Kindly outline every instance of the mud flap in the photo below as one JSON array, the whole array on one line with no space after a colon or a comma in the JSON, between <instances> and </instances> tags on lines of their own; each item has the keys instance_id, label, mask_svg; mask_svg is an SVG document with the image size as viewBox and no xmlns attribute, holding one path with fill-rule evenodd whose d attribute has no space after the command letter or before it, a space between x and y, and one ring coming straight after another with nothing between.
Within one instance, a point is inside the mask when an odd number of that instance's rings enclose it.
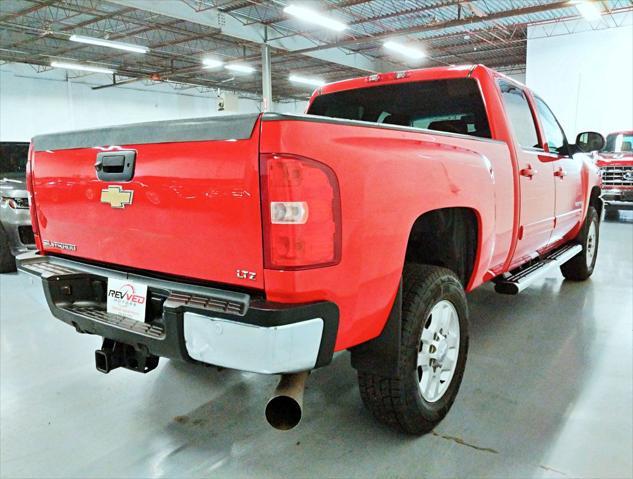
<instances>
[{"instance_id":1,"label":"mud flap","mask_svg":"<svg viewBox=\"0 0 633 479\"><path fill-rule=\"evenodd\" d=\"M354 347L350 349L351 355L351 363L352 367L359 371L365 371L388 378L394 378L398 375L401 343L402 291L402 281L401 279L395 300L383 330L379 336L367 342Z\"/></svg>"}]
</instances>

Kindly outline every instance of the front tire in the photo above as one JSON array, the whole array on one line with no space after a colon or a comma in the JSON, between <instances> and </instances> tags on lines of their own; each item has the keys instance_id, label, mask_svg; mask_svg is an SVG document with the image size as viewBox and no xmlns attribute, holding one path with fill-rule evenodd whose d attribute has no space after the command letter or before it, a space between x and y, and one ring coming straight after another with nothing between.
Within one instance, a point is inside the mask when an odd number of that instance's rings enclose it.
<instances>
[{"instance_id":1,"label":"front tire","mask_svg":"<svg viewBox=\"0 0 633 479\"><path fill-rule=\"evenodd\" d=\"M589 206L585 222L576 240L576 242L582 245L583 249L582 251L560 267L562 273L565 278L574 281L583 281L589 278L592 274L594 270L597 258L599 241L599 217L597 212L594 207Z\"/></svg>"},{"instance_id":2,"label":"front tire","mask_svg":"<svg viewBox=\"0 0 633 479\"><path fill-rule=\"evenodd\" d=\"M364 404L378 420L397 430L410 434L420 435L430 431L445 417L454 401L463 377L468 347L468 308L463 288L457 276L448 269L428 265L406 264L403 275L402 329L399 368L395 378L387 378L365 371L359 371L358 376L360 393Z\"/></svg>"},{"instance_id":3,"label":"front tire","mask_svg":"<svg viewBox=\"0 0 633 479\"><path fill-rule=\"evenodd\" d=\"M9 247L9 241L6 233L0 225L0 273L5 273L12 272L16 271L16 265L15 258L12 254Z\"/></svg>"}]
</instances>

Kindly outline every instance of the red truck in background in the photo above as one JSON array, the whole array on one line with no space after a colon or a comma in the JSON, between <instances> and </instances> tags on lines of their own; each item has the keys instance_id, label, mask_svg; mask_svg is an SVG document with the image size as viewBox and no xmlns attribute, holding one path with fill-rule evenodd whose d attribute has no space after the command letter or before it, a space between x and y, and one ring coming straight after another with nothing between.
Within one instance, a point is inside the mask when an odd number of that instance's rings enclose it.
<instances>
[{"instance_id":1,"label":"red truck in background","mask_svg":"<svg viewBox=\"0 0 633 479\"><path fill-rule=\"evenodd\" d=\"M605 146L598 154L596 164L600 169L602 177L602 198L604 202L605 218L616 218L621 210L633 210L633 131L613 132L607 136Z\"/></svg>"},{"instance_id":2,"label":"red truck in background","mask_svg":"<svg viewBox=\"0 0 633 479\"><path fill-rule=\"evenodd\" d=\"M599 172L583 149L589 142L604 141L598 133L578 135L585 143L570 144L546 103L521 84L482 65L436 68L380 74L329 84L314 92L305 116L269 113L159 122L39 136L32 141L28 177L34 230L39 251L19 257L19 270L40 277L51 313L80 332L103 336L103 347L95 353L97 369L106 373L119 366L145 373L157 366L159 356L283 376L265 412L270 424L285 430L299 423L304 383L310 370L327 365L336 351L350 350L363 401L378 420L412 435L427 432L445 416L455 399L464 371L468 346L468 310L465 293L492 279L499 293L516 294L555 266L570 280L587 280L596 263L602 205Z\"/></svg>"}]
</instances>

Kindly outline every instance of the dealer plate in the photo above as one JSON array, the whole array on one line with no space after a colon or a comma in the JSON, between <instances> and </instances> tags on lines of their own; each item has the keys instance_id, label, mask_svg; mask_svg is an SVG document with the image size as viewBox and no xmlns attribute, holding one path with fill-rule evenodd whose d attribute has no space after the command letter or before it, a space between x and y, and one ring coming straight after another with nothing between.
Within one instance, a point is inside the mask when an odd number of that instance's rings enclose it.
<instances>
[{"instance_id":1,"label":"dealer plate","mask_svg":"<svg viewBox=\"0 0 633 479\"><path fill-rule=\"evenodd\" d=\"M107 313L119 315L142 322L145 322L145 314L147 302L147 285L137 282L130 281L126 279L122 280L109 277L107 291Z\"/></svg>"}]
</instances>

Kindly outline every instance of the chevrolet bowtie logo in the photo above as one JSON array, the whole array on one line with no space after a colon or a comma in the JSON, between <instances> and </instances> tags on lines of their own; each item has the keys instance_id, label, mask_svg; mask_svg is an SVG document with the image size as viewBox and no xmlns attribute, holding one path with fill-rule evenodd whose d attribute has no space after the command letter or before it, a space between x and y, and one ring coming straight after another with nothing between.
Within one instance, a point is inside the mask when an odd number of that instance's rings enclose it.
<instances>
[{"instance_id":1,"label":"chevrolet bowtie logo","mask_svg":"<svg viewBox=\"0 0 633 479\"><path fill-rule=\"evenodd\" d=\"M101 191L101 202L109 204L113 208L123 208L127 205L131 205L133 200L133 190L123 190L121 186L109 186L108 188Z\"/></svg>"}]
</instances>

